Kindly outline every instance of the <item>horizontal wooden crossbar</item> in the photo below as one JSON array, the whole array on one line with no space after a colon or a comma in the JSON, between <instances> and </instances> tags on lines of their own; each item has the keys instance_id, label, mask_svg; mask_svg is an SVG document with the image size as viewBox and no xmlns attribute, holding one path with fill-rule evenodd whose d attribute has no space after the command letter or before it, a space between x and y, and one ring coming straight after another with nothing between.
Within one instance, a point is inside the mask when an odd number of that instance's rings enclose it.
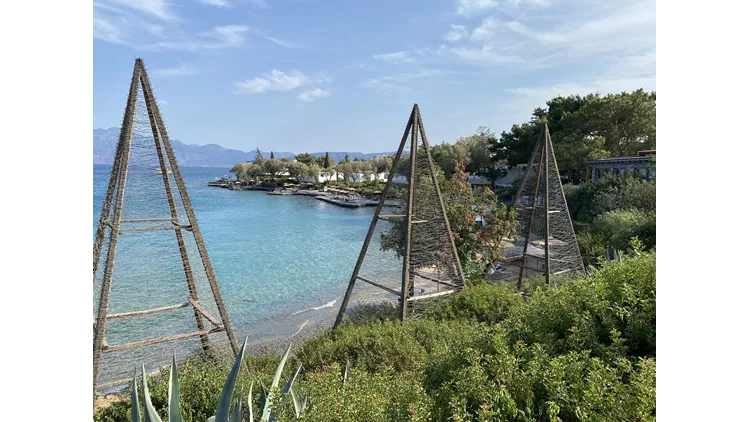
<instances>
[{"instance_id":1,"label":"horizontal wooden crossbar","mask_svg":"<svg viewBox=\"0 0 750 422\"><path fill-rule=\"evenodd\" d=\"M433 282L451 287L457 288L461 286L451 283L431 277L425 275L421 273L415 271L414 274L420 277Z\"/></svg>"},{"instance_id":2,"label":"horizontal wooden crossbar","mask_svg":"<svg viewBox=\"0 0 750 422\"><path fill-rule=\"evenodd\" d=\"M407 216L405 215L380 215L379 214L378 219L386 221L390 221L391 218L402 218ZM412 220L412 224L424 223L429 222L426 220Z\"/></svg>"},{"instance_id":3,"label":"horizontal wooden crossbar","mask_svg":"<svg viewBox=\"0 0 750 422\"><path fill-rule=\"evenodd\" d=\"M454 290L446 290L444 291L438 292L424 295L416 296L411 297L407 298L407 302L415 301L433 298L442 296L454 293L456 291Z\"/></svg>"},{"instance_id":4,"label":"horizontal wooden crossbar","mask_svg":"<svg viewBox=\"0 0 750 422\"><path fill-rule=\"evenodd\" d=\"M207 319L216 327L222 326L223 325L219 322L208 312L200 305L198 301L194 300L193 298L189 298L188 303L192 305L195 309Z\"/></svg>"},{"instance_id":5,"label":"horizontal wooden crossbar","mask_svg":"<svg viewBox=\"0 0 750 422\"><path fill-rule=\"evenodd\" d=\"M407 216L405 215L379 215L378 217L379 219L388 221L389 220L392 218L402 218Z\"/></svg>"},{"instance_id":6,"label":"horizontal wooden crossbar","mask_svg":"<svg viewBox=\"0 0 750 422\"><path fill-rule=\"evenodd\" d=\"M401 295L401 293L393 289L387 287L380 284L367 279L361 276L357 276L357 279L361 280L372 285L380 288L387 291L399 296Z\"/></svg>"},{"instance_id":7,"label":"horizontal wooden crossbar","mask_svg":"<svg viewBox=\"0 0 750 422\"><path fill-rule=\"evenodd\" d=\"M157 222L175 222L175 219L171 218L149 218L147 219L124 219L119 222L124 223L136 223Z\"/></svg>"},{"instance_id":8,"label":"horizontal wooden crossbar","mask_svg":"<svg viewBox=\"0 0 750 422\"><path fill-rule=\"evenodd\" d=\"M177 224L170 226L165 226L143 227L120 227L120 232L127 231L142 231L163 230L174 230L179 229L192 230L192 226L182 226Z\"/></svg>"},{"instance_id":9,"label":"horizontal wooden crossbar","mask_svg":"<svg viewBox=\"0 0 750 422\"><path fill-rule=\"evenodd\" d=\"M204 330L170 336L163 337L129 343L113 346L102 347L102 352L112 352L137 347L150 345L192 337L206 335L218 332L224 331L223 325L209 330Z\"/></svg>"},{"instance_id":10,"label":"horizontal wooden crossbar","mask_svg":"<svg viewBox=\"0 0 750 422\"><path fill-rule=\"evenodd\" d=\"M191 305L190 301L185 303L176 305L172 305L160 308L138 311L120 313L107 315L107 319L113 318L117 318L134 316L143 315L161 312L182 308L186 307Z\"/></svg>"}]
</instances>

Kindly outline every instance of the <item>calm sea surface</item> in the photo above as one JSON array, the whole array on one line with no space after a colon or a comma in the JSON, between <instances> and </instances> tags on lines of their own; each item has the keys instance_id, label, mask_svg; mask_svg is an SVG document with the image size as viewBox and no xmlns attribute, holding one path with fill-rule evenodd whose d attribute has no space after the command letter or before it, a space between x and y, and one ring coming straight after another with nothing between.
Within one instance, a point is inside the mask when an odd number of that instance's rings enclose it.
<instances>
[{"instance_id":1,"label":"calm sea surface","mask_svg":"<svg viewBox=\"0 0 750 422\"><path fill-rule=\"evenodd\" d=\"M239 336L248 336L259 341L271 337L288 337L309 320L334 315L338 308L374 212L374 208L345 209L305 196L274 196L252 191L235 191L207 186L207 182L228 174L230 169L218 168L180 168L226 304ZM111 167L106 165L93 165L93 227L95 233ZM378 236L374 236L371 248L380 270L400 272L399 263L390 253L379 252ZM146 309L138 304L119 304L122 309ZM149 269L147 265L143 270L145 284ZM178 272L174 278L184 280L184 276Z\"/></svg>"}]
</instances>

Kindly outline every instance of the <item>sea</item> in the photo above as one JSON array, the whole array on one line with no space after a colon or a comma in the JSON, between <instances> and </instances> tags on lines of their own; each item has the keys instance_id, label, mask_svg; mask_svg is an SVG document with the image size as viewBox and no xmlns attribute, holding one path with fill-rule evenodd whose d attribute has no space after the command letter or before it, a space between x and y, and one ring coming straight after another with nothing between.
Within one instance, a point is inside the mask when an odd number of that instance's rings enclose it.
<instances>
[{"instance_id":1,"label":"sea","mask_svg":"<svg viewBox=\"0 0 750 422\"><path fill-rule=\"evenodd\" d=\"M337 313L374 213L375 207L351 209L339 207L311 197L294 195L276 196L260 191L237 191L207 186L208 182L229 175L229 168L181 167L181 172L230 317L240 339L247 337L250 344L291 337L308 325L332 319ZM111 169L110 165L93 165L93 231L96 231ZM367 256L383 273L398 279L401 270L399 261L391 251L381 251L376 233ZM150 309L138 303L118 304L119 309L133 310ZM141 283L149 283L148 268L138 270L144 274ZM355 296L351 304L360 299L372 302L372 298L363 293L359 298ZM144 244L143 254L150 253ZM185 278L178 272L174 278ZM378 293L385 299L388 294ZM107 337L111 344L115 339Z\"/></svg>"}]
</instances>

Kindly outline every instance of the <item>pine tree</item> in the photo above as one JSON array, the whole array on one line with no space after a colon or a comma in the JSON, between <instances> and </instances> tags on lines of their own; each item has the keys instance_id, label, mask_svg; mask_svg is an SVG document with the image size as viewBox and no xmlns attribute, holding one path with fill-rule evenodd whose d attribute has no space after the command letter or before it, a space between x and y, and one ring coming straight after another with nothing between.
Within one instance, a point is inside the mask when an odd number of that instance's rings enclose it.
<instances>
[{"instance_id":1,"label":"pine tree","mask_svg":"<svg viewBox=\"0 0 750 422\"><path fill-rule=\"evenodd\" d=\"M271 151L270 155L270 159L274 159L275 157L273 151Z\"/></svg>"},{"instance_id":2,"label":"pine tree","mask_svg":"<svg viewBox=\"0 0 750 422\"><path fill-rule=\"evenodd\" d=\"M327 168L326 169L333 167L335 164L331 158L330 157L328 152L326 152L325 157L323 168Z\"/></svg>"}]
</instances>

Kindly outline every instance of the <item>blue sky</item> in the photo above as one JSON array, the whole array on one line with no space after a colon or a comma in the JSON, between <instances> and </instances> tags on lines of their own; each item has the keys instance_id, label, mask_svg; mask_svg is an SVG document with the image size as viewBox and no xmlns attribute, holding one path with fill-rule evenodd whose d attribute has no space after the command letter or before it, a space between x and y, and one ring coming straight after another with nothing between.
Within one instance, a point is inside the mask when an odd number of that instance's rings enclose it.
<instances>
[{"instance_id":1,"label":"blue sky","mask_svg":"<svg viewBox=\"0 0 750 422\"><path fill-rule=\"evenodd\" d=\"M656 90L656 0L464 0L396 1L318 0L94 0L94 128L120 125L135 58L143 56L171 138L191 144L217 143L231 149L289 151L350 151L375 152L396 150L412 105L418 102L430 143L451 142L474 133L478 126L486 126L498 133L529 119L532 110L555 95L620 92L642 88Z\"/></svg>"}]
</instances>

